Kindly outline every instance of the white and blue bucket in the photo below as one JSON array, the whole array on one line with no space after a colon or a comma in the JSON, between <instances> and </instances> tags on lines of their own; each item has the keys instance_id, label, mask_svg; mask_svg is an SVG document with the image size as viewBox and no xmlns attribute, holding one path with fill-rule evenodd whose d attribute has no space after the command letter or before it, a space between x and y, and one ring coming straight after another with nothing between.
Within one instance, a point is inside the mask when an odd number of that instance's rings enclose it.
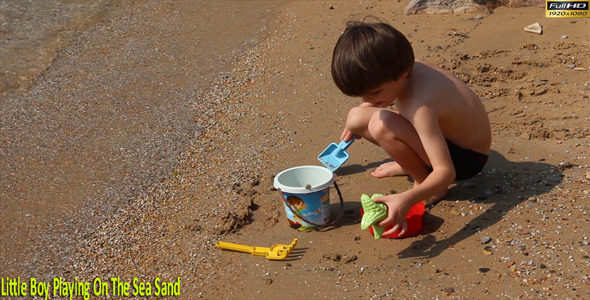
<instances>
[{"instance_id":1,"label":"white and blue bucket","mask_svg":"<svg viewBox=\"0 0 590 300\"><path fill-rule=\"evenodd\" d=\"M277 174L274 179L274 186L279 192L284 205L287 218L291 227L301 230L314 229L327 226L332 223L330 216L330 188L333 183L335 184L334 175L330 170L324 167L308 165L294 167L283 171Z\"/></svg>"}]
</instances>

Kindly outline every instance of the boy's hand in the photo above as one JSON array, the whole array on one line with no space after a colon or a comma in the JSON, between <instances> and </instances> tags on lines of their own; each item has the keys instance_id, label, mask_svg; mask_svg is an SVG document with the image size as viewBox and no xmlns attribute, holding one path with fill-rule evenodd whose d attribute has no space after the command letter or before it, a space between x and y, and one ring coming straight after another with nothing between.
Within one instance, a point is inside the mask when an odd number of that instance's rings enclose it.
<instances>
[{"instance_id":1,"label":"boy's hand","mask_svg":"<svg viewBox=\"0 0 590 300\"><path fill-rule=\"evenodd\" d=\"M355 134L351 132L347 129L345 128L341 135L341 140L347 142L353 137L357 138L355 139L360 139L361 137L357 135L355 137Z\"/></svg>"},{"instance_id":2,"label":"boy's hand","mask_svg":"<svg viewBox=\"0 0 590 300\"><path fill-rule=\"evenodd\" d=\"M385 196L376 198L375 197L374 201L380 203L385 203L388 209L388 217L379 223L379 226L387 227L393 224L393 227L382 234L384 235L389 235L394 233L399 230L401 230L398 236L401 237L407 232L407 224L405 218L408 213L411 206L407 205L408 201L405 200L403 194L394 194Z\"/></svg>"}]
</instances>

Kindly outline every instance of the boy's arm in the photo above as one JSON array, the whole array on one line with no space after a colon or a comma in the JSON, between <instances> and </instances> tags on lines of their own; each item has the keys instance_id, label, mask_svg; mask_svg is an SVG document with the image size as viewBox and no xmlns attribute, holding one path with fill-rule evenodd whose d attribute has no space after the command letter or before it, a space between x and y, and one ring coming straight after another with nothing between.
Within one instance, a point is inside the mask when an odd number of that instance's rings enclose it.
<instances>
[{"instance_id":1,"label":"boy's arm","mask_svg":"<svg viewBox=\"0 0 590 300\"><path fill-rule=\"evenodd\" d=\"M416 185L411 189L401 193L378 198L374 201L385 203L388 207L388 217L379 224L381 226L387 226L394 224L392 229L382 234L387 235L393 233L400 229L404 228L405 217L412 206L445 190L455 180L455 170L448 149L446 142L438 122L438 117L430 108L422 107L416 113L410 122L414 125L429 159L433 170L422 183ZM406 232L401 232L400 235Z\"/></svg>"},{"instance_id":2,"label":"boy's arm","mask_svg":"<svg viewBox=\"0 0 590 300\"><path fill-rule=\"evenodd\" d=\"M455 179L455 170L448 148L446 141L439 124L438 116L431 108L425 107L421 107L416 113L413 121L411 121L415 128L430 162L433 170L423 182L407 192L415 199L414 204L431 197L446 189Z\"/></svg>"}]
</instances>

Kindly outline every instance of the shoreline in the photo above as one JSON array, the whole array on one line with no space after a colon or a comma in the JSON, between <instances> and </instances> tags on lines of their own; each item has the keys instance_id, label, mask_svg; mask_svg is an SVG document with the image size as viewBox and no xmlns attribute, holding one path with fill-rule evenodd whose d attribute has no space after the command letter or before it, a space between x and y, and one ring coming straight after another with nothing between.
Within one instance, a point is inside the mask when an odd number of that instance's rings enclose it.
<instances>
[{"instance_id":1,"label":"shoreline","mask_svg":"<svg viewBox=\"0 0 590 300\"><path fill-rule=\"evenodd\" d=\"M9 175L3 179L4 190L2 197L9 201L1 213L6 216L0 223L3 241L7 241L1 252L3 269L6 276L30 274L43 279L62 274L63 269L69 262L69 257L94 230L95 225L104 222L123 209L135 198L143 197L161 186L161 181L170 176L179 159L178 153L191 147L200 129L193 119L204 107L206 113L214 111L210 103L200 103L196 97L202 89L212 88L210 77L220 77L229 70L223 61L231 61L256 43L262 37L269 9L281 1L267 2L257 7L244 2L228 10L222 3L197 5L186 2L152 2L131 2L116 8L102 21L80 32L63 48L59 50L50 67L40 75L30 91L6 94L3 113L11 118L4 118L4 160L14 162L5 166ZM196 42L183 37L175 23L201 14L194 25L215 27L219 22L206 22L206 18L217 9L226 14L240 9L240 16L223 22L230 24L238 22L243 26L225 40L214 41L220 37L203 27L189 35L212 40L219 45L199 52L189 48ZM164 34L173 40L155 40L149 37L150 31L154 36ZM166 21L158 20L158 16L171 15ZM164 56L157 47L170 49ZM151 57L162 61L145 64ZM177 57L191 62L185 66ZM195 103L201 109L195 111ZM15 113L19 109L26 114Z\"/></svg>"}]
</instances>

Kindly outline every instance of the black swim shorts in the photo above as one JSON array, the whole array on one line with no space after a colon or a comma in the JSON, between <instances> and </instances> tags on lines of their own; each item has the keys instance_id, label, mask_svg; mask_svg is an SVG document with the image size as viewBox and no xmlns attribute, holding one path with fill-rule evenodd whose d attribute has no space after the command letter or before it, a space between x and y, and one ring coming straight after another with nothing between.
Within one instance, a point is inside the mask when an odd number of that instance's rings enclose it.
<instances>
[{"instance_id":1,"label":"black swim shorts","mask_svg":"<svg viewBox=\"0 0 590 300\"><path fill-rule=\"evenodd\" d=\"M455 168L456 174L456 180L465 180L470 178L481 172L488 159L488 155L477 152L459 147L450 141L446 140L451 158L453 162Z\"/></svg>"}]
</instances>

